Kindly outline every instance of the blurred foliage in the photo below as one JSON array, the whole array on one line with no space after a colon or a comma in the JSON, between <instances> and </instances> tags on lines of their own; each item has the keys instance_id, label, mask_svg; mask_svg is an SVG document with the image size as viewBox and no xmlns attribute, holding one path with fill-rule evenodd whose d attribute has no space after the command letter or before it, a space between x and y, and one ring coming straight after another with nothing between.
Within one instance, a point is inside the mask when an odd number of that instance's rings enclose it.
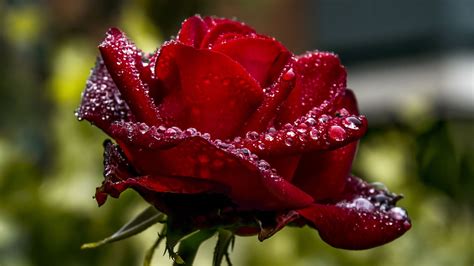
<instances>
[{"instance_id":1,"label":"blurred foliage","mask_svg":"<svg viewBox=\"0 0 474 266\"><path fill-rule=\"evenodd\" d=\"M47 1L42 5L35 1L0 1L0 57L2 61L0 74L0 265L140 265L147 248L151 246L159 231L159 225L136 237L93 250L79 250L80 244L100 239L112 233L147 205L132 191L124 192L119 201L111 200L99 209L92 198L95 188L102 180L102 141L106 136L85 122L78 123L72 113L79 104L80 95L97 52L95 47L108 27L116 25L124 29L143 51L152 52L165 37L175 33L182 19L195 13L205 14L212 1L95 1L89 0ZM474 234L474 149L472 139L474 132L472 119L443 118L432 114L395 115L390 123L371 125L371 129L360 145L353 172L372 181L383 181L393 192L403 192L406 198L400 204L408 209L413 221L413 228L403 237L388 245L365 251L348 251L333 249L321 241L315 230L288 228L261 244L255 237L238 238L232 257L236 265L471 265L474 261L472 253ZM196 260L196 265L208 265L212 259L213 239L204 245ZM168 258L157 252L154 264L170 265Z\"/></svg>"}]
</instances>

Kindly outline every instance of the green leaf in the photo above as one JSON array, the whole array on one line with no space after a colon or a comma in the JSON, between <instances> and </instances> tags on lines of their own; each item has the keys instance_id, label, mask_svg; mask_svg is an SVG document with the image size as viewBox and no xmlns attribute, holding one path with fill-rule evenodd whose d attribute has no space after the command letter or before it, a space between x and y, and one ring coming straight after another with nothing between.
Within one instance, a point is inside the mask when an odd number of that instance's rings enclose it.
<instances>
[{"instance_id":1,"label":"green leaf","mask_svg":"<svg viewBox=\"0 0 474 266\"><path fill-rule=\"evenodd\" d=\"M204 230L201 230L192 234L180 241L179 248L177 253L183 261L185 265L192 265L195 258L197 252L201 244L205 241L211 237L216 233L216 229L208 229ZM177 264L181 264L180 263L176 261Z\"/></svg>"},{"instance_id":2,"label":"green leaf","mask_svg":"<svg viewBox=\"0 0 474 266\"><path fill-rule=\"evenodd\" d=\"M97 242L83 244L80 249L85 249L94 248L113 242L118 241L130 237L139 233L143 231L149 227L157 223L166 221L166 215L158 211L154 207L150 206L126 224L111 236Z\"/></svg>"},{"instance_id":3,"label":"green leaf","mask_svg":"<svg viewBox=\"0 0 474 266\"><path fill-rule=\"evenodd\" d=\"M235 239L233 232L223 229L219 229L218 240L215 248L213 260L213 266L220 266L225 255L225 257L228 265L232 265L230 261L228 252L229 248L229 247L233 247Z\"/></svg>"}]
</instances>

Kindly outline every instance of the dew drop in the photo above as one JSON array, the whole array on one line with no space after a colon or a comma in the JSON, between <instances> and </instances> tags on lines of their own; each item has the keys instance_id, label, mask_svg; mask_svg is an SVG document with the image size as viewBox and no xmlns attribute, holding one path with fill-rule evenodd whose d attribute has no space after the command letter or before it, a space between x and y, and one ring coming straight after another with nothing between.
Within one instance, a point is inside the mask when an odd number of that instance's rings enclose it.
<instances>
[{"instance_id":1,"label":"dew drop","mask_svg":"<svg viewBox=\"0 0 474 266\"><path fill-rule=\"evenodd\" d=\"M330 127L329 132L329 137L334 140L337 141L343 141L346 136L346 132L342 127L335 125L334 125Z\"/></svg>"},{"instance_id":2,"label":"dew drop","mask_svg":"<svg viewBox=\"0 0 474 266\"><path fill-rule=\"evenodd\" d=\"M289 147L293 145L294 141L293 138L289 137L287 137L284 142L285 142L285 145Z\"/></svg>"},{"instance_id":3,"label":"dew drop","mask_svg":"<svg viewBox=\"0 0 474 266\"><path fill-rule=\"evenodd\" d=\"M407 220L406 219L403 223L403 226L405 230L407 230L411 228L411 223Z\"/></svg>"},{"instance_id":4,"label":"dew drop","mask_svg":"<svg viewBox=\"0 0 474 266\"><path fill-rule=\"evenodd\" d=\"M305 133L307 131L308 125L304 123L300 123L298 126L297 131L300 133Z\"/></svg>"},{"instance_id":5,"label":"dew drop","mask_svg":"<svg viewBox=\"0 0 474 266\"><path fill-rule=\"evenodd\" d=\"M359 127L362 123L357 117L352 116L345 118L343 121L343 125L347 128L357 130L355 129L359 129Z\"/></svg>"},{"instance_id":6,"label":"dew drop","mask_svg":"<svg viewBox=\"0 0 474 266\"><path fill-rule=\"evenodd\" d=\"M294 79L295 78L295 74L293 69L291 67L283 76L283 80L288 81L290 81Z\"/></svg>"},{"instance_id":7,"label":"dew drop","mask_svg":"<svg viewBox=\"0 0 474 266\"><path fill-rule=\"evenodd\" d=\"M162 125L161 125L157 128L157 132L160 133L164 133L166 131L166 127Z\"/></svg>"},{"instance_id":8,"label":"dew drop","mask_svg":"<svg viewBox=\"0 0 474 266\"><path fill-rule=\"evenodd\" d=\"M329 119L329 116L324 114L322 115L318 118L318 121L322 123L326 123Z\"/></svg>"},{"instance_id":9,"label":"dew drop","mask_svg":"<svg viewBox=\"0 0 474 266\"><path fill-rule=\"evenodd\" d=\"M207 140L210 140L211 137L209 133L203 133L202 135L202 139L203 138Z\"/></svg>"},{"instance_id":10,"label":"dew drop","mask_svg":"<svg viewBox=\"0 0 474 266\"><path fill-rule=\"evenodd\" d=\"M388 189L383 183L379 182L374 182L370 184L372 185L372 187L378 190L387 191L388 191Z\"/></svg>"},{"instance_id":11,"label":"dew drop","mask_svg":"<svg viewBox=\"0 0 474 266\"><path fill-rule=\"evenodd\" d=\"M189 136L196 136L197 134L197 129L195 128L188 128L185 130L185 134Z\"/></svg>"},{"instance_id":12,"label":"dew drop","mask_svg":"<svg viewBox=\"0 0 474 266\"><path fill-rule=\"evenodd\" d=\"M259 160L258 167L261 171L264 171L270 169L270 164L267 162L263 160L261 160L260 162Z\"/></svg>"},{"instance_id":13,"label":"dew drop","mask_svg":"<svg viewBox=\"0 0 474 266\"><path fill-rule=\"evenodd\" d=\"M269 134L265 134L265 137L264 137L266 141L273 141L274 139L274 137L273 136Z\"/></svg>"},{"instance_id":14,"label":"dew drop","mask_svg":"<svg viewBox=\"0 0 474 266\"><path fill-rule=\"evenodd\" d=\"M310 131L310 135L311 139L316 140L320 137L318 136L319 134L318 130L316 128L312 128Z\"/></svg>"},{"instance_id":15,"label":"dew drop","mask_svg":"<svg viewBox=\"0 0 474 266\"><path fill-rule=\"evenodd\" d=\"M307 119L306 120L305 122L309 125L311 126L316 124L316 120L313 118L311 117Z\"/></svg>"},{"instance_id":16,"label":"dew drop","mask_svg":"<svg viewBox=\"0 0 474 266\"><path fill-rule=\"evenodd\" d=\"M170 128L166 129L165 133L171 138L175 138L177 136L178 132L173 128Z\"/></svg>"},{"instance_id":17,"label":"dew drop","mask_svg":"<svg viewBox=\"0 0 474 266\"><path fill-rule=\"evenodd\" d=\"M147 133L149 129L148 125L147 125L144 123L140 123L138 127L139 130L141 134L143 134Z\"/></svg>"},{"instance_id":18,"label":"dew drop","mask_svg":"<svg viewBox=\"0 0 474 266\"><path fill-rule=\"evenodd\" d=\"M356 198L353 202L354 207L357 209L361 210L370 211L374 210L375 207L374 206L370 201L364 198Z\"/></svg>"},{"instance_id":19,"label":"dew drop","mask_svg":"<svg viewBox=\"0 0 474 266\"><path fill-rule=\"evenodd\" d=\"M398 220L402 220L407 218L407 214L405 210L399 207L394 207L389 210L389 215L394 219Z\"/></svg>"},{"instance_id":20,"label":"dew drop","mask_svg":"<svg viewBox=\"0 0 474 266\"><path fill-rule=\"evenodd\" d=\"M275 133L276 131L277 130L273 127L270 127L268 130L269 133Z\"/></svg>"},{"instance_id":21,"label":"dew drop","mask_svg":"<svg viewBox=\"0 0 474 266\"><path fill-rule=\"evenodd\" d=\"M259 136L260 135L256 132L254 131L250 131L246 134L246 138L250 140L257 140Z\"/></svg>"},{"instance_id":22,"label":"dew drop","mask_svg":"<svg viewBox=\"0 0 474 266\"><path fill-rule=\"evenodd\" d=\"M250 150L246 148L242 148L241 151L243 154L248 156L249 154L250 156Z\"/></svg>"}]
</instances>

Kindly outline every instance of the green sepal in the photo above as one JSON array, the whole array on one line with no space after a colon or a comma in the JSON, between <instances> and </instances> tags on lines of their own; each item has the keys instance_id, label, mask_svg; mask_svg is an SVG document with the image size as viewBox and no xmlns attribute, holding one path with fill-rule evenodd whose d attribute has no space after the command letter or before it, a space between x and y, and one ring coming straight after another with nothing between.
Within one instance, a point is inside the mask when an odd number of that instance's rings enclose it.
<instances>
[{"instance_id":1,"label":"green sepal","mask_svg":"<svg viewBox=\"0 0 474 266\"><path fill-rule=\"evenodd\" d=\"M214 253L213 260L213 266L220 266L222 262L222 259L225 257L228 265L232 265L230 261L229 254L229 247L233 249L234 244L235 240L235 236L233 232L225 229L219 229L218 232L218 241L217 241Z\"/></svg>"},{"instance_id":2,"label":"green sepal","mask_svg":"<svg viewBox=\"0 0 474 266\"><path fill-rule=\"evenodd\" d=\"M87 243L82 245L81 248L82 249L96 248L100 246L127 238L137 234L143 231L149 227L159 222L166 222L166 215L158 211L154 207L150 206L135 217L127 223L116 232L112 235L104 239L97 242Z\"/></svg>"},{"instance_id":3,"label":"green sepal","mask_svg":"<svg viewBox=\"0 0 474 266\"><path fill-rule=\"evenodd\" d=\"M175 263L173 264L185 264L184 260L179 256L179 254L174 251L174 247L185 237L190 234L196 231L196 229L192 228L189 223L184 222L180 220L173 219L173 217L168 217L167 223L166 244L166 250Z\"/></svg>"},{"instance_id":4,"label":"green sepal","mask_svg":"<svg viewBox=\"0 0 474 266\"><path fill-rule=\"evenodd\" d=\"M203 229L205 230L200 230L188 236L180 241L178 250L177 254L181 257L185 265L192 265L198 250L201 244L205 241L210 238L216 233L216 229Z\"/></svg>"}]
</instances>

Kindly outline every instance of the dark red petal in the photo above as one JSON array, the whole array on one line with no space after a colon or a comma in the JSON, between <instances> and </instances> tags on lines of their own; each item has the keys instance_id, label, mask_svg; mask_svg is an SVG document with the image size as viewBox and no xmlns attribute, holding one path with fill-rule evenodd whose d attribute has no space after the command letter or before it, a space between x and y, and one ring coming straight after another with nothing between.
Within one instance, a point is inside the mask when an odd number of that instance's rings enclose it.
<instances>
[{"instance_id":1,"label":"dark red petal","mask_svg":"<svg viewBox=\"0 0 474 266\"><path fill-rule=\"evenodd\" d=\"M182 131L177 128L152 127L148 129L145 124L125 123L114 124L113 136L122 146L134 166L141 175L174 176L183 176L213 181L230 188L229 197L239 208L249 210L276 210L300 208L313 202L312 198L280 177L271 169L270 165L245 149L237 149L233 146L217 140L211 141L208 134L201 134L194 129L189 129Z\"/></svg>"},{"instance_id":2,"label":"dark red petal","mask_svg":"<svg viewBox=\"0 0 474 266\"><path fill-rule=\"evenodd\" d=\"M299 214L318 230L322 239L334 247L348 249L367 249L387 243L397 238L405 233L411 227L411 223L404 209L395 206L396 201L400 199L401 197L391 193L384 189L380 189L368 184L361 180L355 177L349 177L347 182L348 186L344 194L344 198L334 204L314 204L310 207L298 211Z\"/></svg>"},{"instance_id":3,"label":"dark red petal","mask_svg":"<svg viewBox=\"0 0 474 266\"><path fill-rule=\"evenodd\" d=\"M331 108L334 104L344 91L346 87L346 73L337 56L331 53L323 52L312 52L298 57L293 66L293 70L296 76L296 85L282 106L278 117L276 127L281 126L287 123L291 123L296 119L303 115L313 108L319 106L326 101Z\"/></svg>"},{"instance_id":4,"label":"dark red petal","mask_svg":"<svg viewBox=\"0 0 474 266\"><path fill-rule=\"evenodd\" d=\"M217 183L207 180L195 179L187 177L151 176L137 176L137 174L126 158L123 156L120 148L109 141L104 142L104 173L105 179L101 187L97 188L96 193L96 199L99 205L104 204L108 195L117 198L121 192L130 187L137 189L140 191L173 193L186 194L209 193L222 193L228 189Z\"/></svg>"},{"instance_id":5,"label":"dark red petal","mask_svg":"<svg viewBox=\"0 0 474 266\"><path fill-rule=\"evenodd\" d=\"M246 137L234 144L239 147L245 147L259 155L270 156L294 154L300 154L304 152L331 150L344 146L361 138L365 133L367 129L367 119L363 116L352 115L348 113L344 114L338 114L334 116L326 115L325 114L318 117L313 114L318 112L309 112L308 115L302 117L293 124L287 124L279 130L272 128L266 132L260 134L254 131L248 132Z\"/></svg>"},{"instance_id":6,"label":"dark red petal","mask_svg":"<svg viewBox=\"0 0 474 266\"><path fill-rule=\"evenodd\" d=\"M339 127L344 129L347 132L353 132L360 135L345 143L348 144L335 150L322 152L313 152L303 155L292 182L318 200L336 198L343 189L345 183L345 179L351 170L352 162L356 152L357 146L356 140L364 134L367 128L367 121L358 115L357 106L355 98L353 94L350 90L346 90L345 94L335 107L341 108L339 111L339 116L343 116L340 121ZM333 132L336 138L342 132L340 129ZM329 135L334 127L329 128Z\"/></svg>"},{"instance_id":7,"label":"dark red petal","mask_svg":"<svg viewBox=\"0 0 474 266\"><path fill-rule=\"evenodd\" d=\"M292 211L277 214L274 221L271 221L271 223L262 223L262 227L260 231L259 232L258 238L261 242L262 241L272 236L283 228L288 224L294 221L300 217L299 213L296 211L290 210Z\"/></svg>"},{"instance_id":8,"label":"dark red petal","mask_svg":"<svg viewBox=\"0 0 474 266\"><path fill-rule=\"evenodd\" d=\"M85 90L83 92L81 104L76 113L79 120L85 119L94 124L106 132L108 132L108 129L111 123L115 121L129 121L134 119L127 105L123 99L112 78L107 70L101 57L97 57L96 65L92 71L87 81Z\"/></svg>"},{"instance_id":9,"label":"dark red petal","mask_svg":"<svg viewBox=\"0 0 474 266\"><path fill-rule=\"evenodd\" d=\"M251 74L253 78L257 80L262 88L265 88L274 82L291 56L291 53L281 44L273 39L262 37L245 37L217 44L212 47L212 50L221 52L227 55L239 63Z\"/></svg>"},{"instance_id":10,"label":"dark red petal","mask_svg":"<svg viewBox=\"0 0 474 266\"><path fill-rule=\"evenodd\" d=\"M213 18L211 22L207 22L209 29L204 38L201 44L200 48L211 48L216 40L218 39L220 35L231 33L236 33L245 36L245 35L254 34L255 30L241 22L225 19L217 19ZM203 19L206 21L206 18Z\"/></svg>"},{"instance_id":11,"label":"dark red petal","mask_svg":"<svg viewBox=\"0 0 474 266\"><path fill-rule=\"evenodd\" d=\"M157 62L156 75L169 92L164 98L159 108L162 115L173 122L169 124L184 128L194 127L203 132L208 132L215 138L227 138L235 134L245 121L256 109L263 97L263 92L257 83L244 68L226 55L207 50L200 50L177 43L169 43L163 47Z\"/></svg>"},{"instance_id":12,"label":"dark red petal","mask_svg":"<svg viewBox=\"0 0 474 266\"><path fill-rule=\"evenodd\" d=\"M100 44L99 49L110 74L132 112L139 121L145 122L151 125L156 125L161 124L161 120L157 110L152 100L148 95L148 89L140 78L140 73L137 66L137 62L141 61L141 54L134 45L126 37L120 30L113 28L107 32L107 38Z\"/></svg>"},{"instance_id":13,"label":"dark red petal","mask_svg":"<svg viewBox=\"0 0 474 266\"><path fill-rule=\"evenodd\" d=\"M187 19L182 23L181 28L178 34L177 38L181 43L198 48L199 48L208 28L206 24L200 16L196 15L191 17Z\"/></svg>"},{"instance_id":14,"label":"dark red petal","mask_svg":"<svg viewBox=\"0 0 474 266\"><path fill-rule=\"evenodd\" d=\"M262 103L254 113L249 117L244 126L241 130L241 134L245 134L246 132L253 131L261 132L267 129L271 126L272 120L275 118L278 108L287 97L291 91L294 87L295 83L295 78L293 70L291 68L291 63L289 63L282 72L280 76L276 82L270 87L265 89L265 94Z\"/></svg>"}]
</instances>

